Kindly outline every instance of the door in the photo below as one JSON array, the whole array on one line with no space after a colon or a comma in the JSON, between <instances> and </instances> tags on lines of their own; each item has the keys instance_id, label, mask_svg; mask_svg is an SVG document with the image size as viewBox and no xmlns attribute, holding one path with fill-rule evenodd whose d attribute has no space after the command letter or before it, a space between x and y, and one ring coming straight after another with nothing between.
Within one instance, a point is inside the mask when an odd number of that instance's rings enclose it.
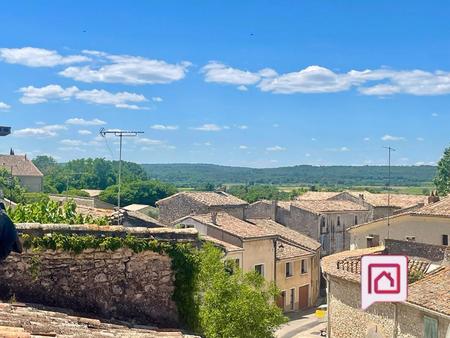
<instances>
[{"instance_id":1,"label":"door","mask_svg":"<svg viewBox=\"0 0 450 338\"><path fill-rule=\"evenodd\" d=\"M285 303L285 299L286 295L285 291L282 291L280 295L277 298L277 302L276 302L278 307L282 309L284 312Z\"/></svg>"},{"instance_id":2,"label":"door","mask_svg":"<svg viewBox=\"0 0 450 338\"><path fill-rule=\"evenodd\" d=\"M306 285L299 288L299 309L305 309L308 307L309 291L309 285Z\"/></svg>"}]
</instances>

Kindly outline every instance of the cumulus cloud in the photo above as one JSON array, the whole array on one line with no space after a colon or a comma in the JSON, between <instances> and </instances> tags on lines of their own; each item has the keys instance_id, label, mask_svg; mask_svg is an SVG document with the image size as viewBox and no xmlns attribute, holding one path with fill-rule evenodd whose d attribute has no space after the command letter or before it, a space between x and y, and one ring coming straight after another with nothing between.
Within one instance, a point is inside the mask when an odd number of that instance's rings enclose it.
<instances>
[{"instance_id":1,"label":"cumulus cloud","mask_svg":"<svg viewBox=\"0 0 450 338\"><path fill-rule=\"evenodd\" d=\"M49 137L53 137L58 135L58 131L67 129L65 126L61 125L44 125L44 126L37 128L28 128L20 129L13 131L13 135L19 137L38 137L42 138Z\"/></svg>"},{"instance_id":2,"label":"cumulus cloud","mask_svg":"<svg viewBox=\"0 0 450 338\"><path fill-rule=\"evenodd\" d=\"M360 70L351 70L347 72L336 72L320 65L311 65L297 71L282 74L278 74L272 69L268 68L255 72L239 69L217 62L209 62L202 70L205 75L205 82L212 82L237 85L239 90L247 90L249 85L256 85L261 91L282 94L307 93L331 93L347 91L355 88L363 95L387 96L397 94L404 94L421 96L426 95L441 95L450 94L450 72L438 70L434 71L412 70L397 70L385 68Z\"/></svg>"},{"instance_id":3,"label":"cumulus cloud","mask_svg":"<svg viewBox=\"0 0 450 338\"><path fill-rule=\"evenodd\" d=\"M273 69L267 68L261 70L257 72L251 72L246 70L242 70L228 66L222 63L214 61L210 61L207 65L202 68L202 73L203 71L205 77L205 81L208 82L237 85L237 89L242 91L246 91L248 90L247 86L256 84L263 78L276 76L277 74Z\"/></svg>"},{"instance_id":4,"label":"cumulus cloud","mask_svg":"<svg viewBox=\"0 0 450 338\"><path fill-rule=\"evenodd\" d=\"M154 145L159 145L163 144L163 141L159 140L157 140L146 138L136 138L135 143L142 145L147 145L145 146Z\"/></svg>"},{"instance_id":5,"label":"cumulus cloud","mask_svg":"<svg viewBox=\"0 0 450 338\"><path fill-rule=\"evenodd\" d=\"M132 84L136 85L151 84L165 84L180 80L184 78L191 63L186 61L174 64L161 60L150 59L138 56L122 55L112 55L107 53L96 51L83 51L84 53L100 59L100 66L93 65L81 66L72 66L67 68L58 74L78 81L90 83L94 82L115 83Z\"/></svg>"},{"instance_id":6,"label":"cumulus cloud","mask_svg":"<svg viewBox=\"0 0 450 338\"><path fill-rule=\"evenodd\" d=\"M192 129L200 131L215 132L222 130L223 128L215 124L204 124L202 125L197 127L193 127Z\"/></svg>"},{"instance_id":7,"label":"cumulus cloud","mask_svg":"<svg viewBox=\"0 0 450 338\"><path fill-rule=\"evenodd\" d=\"M160 97L152 97L152 101L157 102L161 102L164 100Z\"/></svg>"},{"instance_id":8,"label":"cumulus cloud","mask_svg":"<svg viewBox=\"0 0 450 338\"><path fill-rule=\"evenodd\" d=\"M248 146L244 145L240 145L239 148L239 149L244 150L248 149Z\"/></svg>"},{"instance_id":9,"label":"cumulus cloud","mask_svg":"<svg viewBox=\"0 0 450 338\"><path fill-rule=\"evenodd\" d=\"M11 106L5 103L0 101L0 111L8 111L11 107Z\"/></svg>"},{"instance_id":10,"label":"cumulus cloud","mask_svg":"<svg viewBox=\"0 0 450 338\"><path fill-rule=\"evenodd\" d=\"M383 141L400 141L405 140L405 138L401 136L395 136L387 134L381 137L382 142Z\"/></svg>"},{"instance_id":11,"label":"cumulus cloud","mask_svg":"<svg viewBox=\"0 0 450 338\"><path fill-rule=\"evenodd\" d=\"M165 131L171 131L179 129L179 127L175 125L168 125L156 124L151 126L151 129Z\"/></svg>"},{"instance_id":12,"label":"cumulus cloud","mask_svg":"<svg viewBox=\"0 0 450 338\"><path fill-rule=\"evenodd\" d=\"M284 151L286 150L286 148L278 145L275 146L267 147L266 150L271 152L275 152Z\"/></svg>"},{"instance_id":13,"label":"cumulus cloud","mask_svg":"<svg viewBox=\"0 0 450 338\"><path fill-rule=\"evenodd\" d=\"M64 100L77 99L89 103L105 105L112 105L117 108L130 109L146 109L130 103L136 103L148 101L143 95L129 92L124 92L112 93L102 89L85 90L81 90L74 86L66 88L64 88L58 85L51 84L44 87L37 87L31 86L19 88L19 92L23 94L19 101L25 104L34 104L47 102L50 100Z\"/></svg>"},{"instance_id":14,"label":"cumulus cloud","mask_svg":"<svg viewBox=\"0 0 450 338\"><path fill-rule=\"evenodd\" d=\"M246 125L240 125L236 127L239 129L244 130L248 129L248 126Z\"/></svg>"},{"instance_id":15,"label":"cumulus cloud","mask_svg":"<svg viewBox=\"0 0 450 338\"><path fill-rule=\"evenodd\" d=\"M66 146L80 146L88 144L80 140L72 139L64 139L60 141L60 143Z\"/></svg>"},{"instance_id":16,"label":"cumulus cloud","mask_svg":"<svg viewBox=\"0 0 450 338\"><path fill-rule=\"evenodd\" d=\"M65 65L90 61L89 57L81 55L74 55L62 56L57 51L31 47L26 47L22 48L0 48L0 60L12 64L18 64L30 67L53 67L59 65Z\"/></svg>"},{"instance_id":17,"label":"cumulus cloud","mask_svg":"<svg viewBox=\"0 0 450 338\"><path fill-rule=\"evenodd\" d=\"M89 126L93 126L104 125L107 123L97 118L95 118L91 120L86 120L82 118L71 118L65 121L66 124L74 125Z\"/></svg>"},{"instance_id":18,"label":"cumulus cloud","mask_svg":"<svg viewBox=\"0 0 450 338\"><path fill-rule=\"evenodd\" d=\"M417 137L417 141L421 142L425 140L423 137Z\"/></svg>"},{"instance_id":19,"label":"cumulus cloud","mask_svg":"<svg viewBox=\"0 0 450 338\"><path fill-rule=\"evenodd\" d=\"M78 130L78 134L83 135L90 135L93 133L89 130L81 129L83 130Z\"/></svg>"},{"instance_id":20,"label":"cumulus cloud","mask_svg":"<svg viewBox=\"0 0 450 338\"><path fill-rule=\"evenodd\" d=\"M371 140L370 139L369 137L365 137L363 140L367 142Z\"/></svg>"}]
</instances>

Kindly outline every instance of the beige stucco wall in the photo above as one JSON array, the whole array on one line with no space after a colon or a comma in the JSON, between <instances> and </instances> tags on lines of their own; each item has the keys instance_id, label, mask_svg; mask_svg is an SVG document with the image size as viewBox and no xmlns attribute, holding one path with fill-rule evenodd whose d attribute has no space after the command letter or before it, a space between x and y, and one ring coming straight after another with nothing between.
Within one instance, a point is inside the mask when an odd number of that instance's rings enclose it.
<instances>
[{"instance_id":1,"label":"beige stucco wall","mask_svg":"<svg viewBox=\"0 0 450 338\"><path fill-rule=\"evenodd\" d=\"M438 320L439 337L444 338L449 326L450 321L442 316L437 316L408 305L408 303L395 305L392 303L377 303L372 305L365 311L361 310L360 284L331 277L329 285L329 296L328 319L331 330L328 337L337 338L346 337L363 338L367 337L368 331L377 332L379 337L393 337L395 325L394 318L394 314L397 309L398 316L397 333L397 337L404 338L423 337L424 325L424 315L429 316Z\"/></svg>"},{"instance_id":2,"label":"beige stucco wall","mask_svg":"<svg viewBox=\"0 0 450 338\"><path fill-rule=\"evenodd\" d=\"M275 260L274 251L273 239L259 239L257 240L251 240L243 242L243 246L244 250L242 267L244 272L250 271L254 271L255 265L260 264L264 264L264 276L267 281L274 281L274 264Z\"/></svg>"},{"instance_id":3,"label":"beige stucco wall","mask_svg":"<svg viewBox=\"0 0 450 338\"><path fill-rule=\"evenodd\" d=\"M43 181L43 177L37 176L17 176L22 186L29 192L41 192L42 190Z\"/></svg>"},{"instance_id":4,"label":"beige stucco wall","mask_svg":"<svg viewBox=\"0 0 450 338\"><path fill-rule=\"evenodd\" d=\"M406 240L406 236L416 236L415 241L429 244L442 245L442 235L447 234L450 238L450 218L425 216L416 216L404 215L406 216L395 217L390 219L389 236L391 239ZM380 238L380 244L384 243L384 240L387 236L387 220L383 220L368 224L358 228L353 229L349 231L350 237L350 249L367 248L367 242L366 237L370 235L378 235Z\"/></svg>"}]
</instances>

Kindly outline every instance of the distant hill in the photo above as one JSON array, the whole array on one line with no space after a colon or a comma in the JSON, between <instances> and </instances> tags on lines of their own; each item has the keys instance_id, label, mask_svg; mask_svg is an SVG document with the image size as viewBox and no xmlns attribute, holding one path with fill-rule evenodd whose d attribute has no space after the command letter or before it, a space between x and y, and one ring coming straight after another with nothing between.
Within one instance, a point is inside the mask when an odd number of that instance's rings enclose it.
<instances>
[{"instance_id":1,"label":"distant hill","mask_svg":"<svg viewBox=\"0 0 450 338\"><path fill-rule=\"evenodd\" d=\"M178 186L188 187L202 185L207 183L220 184L267 184L288 185L295 184L331 186L357 186L362 185L375 186L386 185L388 173L388 166L320 166L302 165L287 167L257 169L253 168L224 166L209 164L143 164L145 171L153 178L172 183ZM435 175L437 167L431 166L392 166L391 171L391 179L392 185L405 186L422 186L430 183Z\"/></svg>"}]
</instances>

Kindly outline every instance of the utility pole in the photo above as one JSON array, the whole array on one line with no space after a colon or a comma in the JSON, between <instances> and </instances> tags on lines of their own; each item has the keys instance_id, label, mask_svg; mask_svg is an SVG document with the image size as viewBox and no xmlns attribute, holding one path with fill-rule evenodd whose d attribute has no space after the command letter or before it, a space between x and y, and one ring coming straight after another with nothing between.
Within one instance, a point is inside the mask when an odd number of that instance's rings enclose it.
<instances>
[{"instance_id":1,"label":"utility pole","mask_svg":"<svg viewBox=\"0 0 450 338\"><path fill-rule=\"evenodd\" d=\"M119 163L118 184L118 189L117 204L119 212L120 210L120 206L121 206L120 202L121 188L121 181L122 159L122 138L125 137L132 137L145 133L142 131L136 131L114 130L105 130L103 127L100 131L100 136L104 137L108 134L112 134L115 136L119 137Z\"/></svg>"},{"instance_id":2,"label":"utility pole","mask_svg":"<svg viewBox=\"0 0 450 338\"><path fill-rule=\"evenodd\" d=\"M388 202L387 221L387 237L389 240L390 236L390 200L391 180L391 153L392 151L396 151L397 150L389 146L387 147L383 147L388 150Z\"/></svg>"}]
</instances>

